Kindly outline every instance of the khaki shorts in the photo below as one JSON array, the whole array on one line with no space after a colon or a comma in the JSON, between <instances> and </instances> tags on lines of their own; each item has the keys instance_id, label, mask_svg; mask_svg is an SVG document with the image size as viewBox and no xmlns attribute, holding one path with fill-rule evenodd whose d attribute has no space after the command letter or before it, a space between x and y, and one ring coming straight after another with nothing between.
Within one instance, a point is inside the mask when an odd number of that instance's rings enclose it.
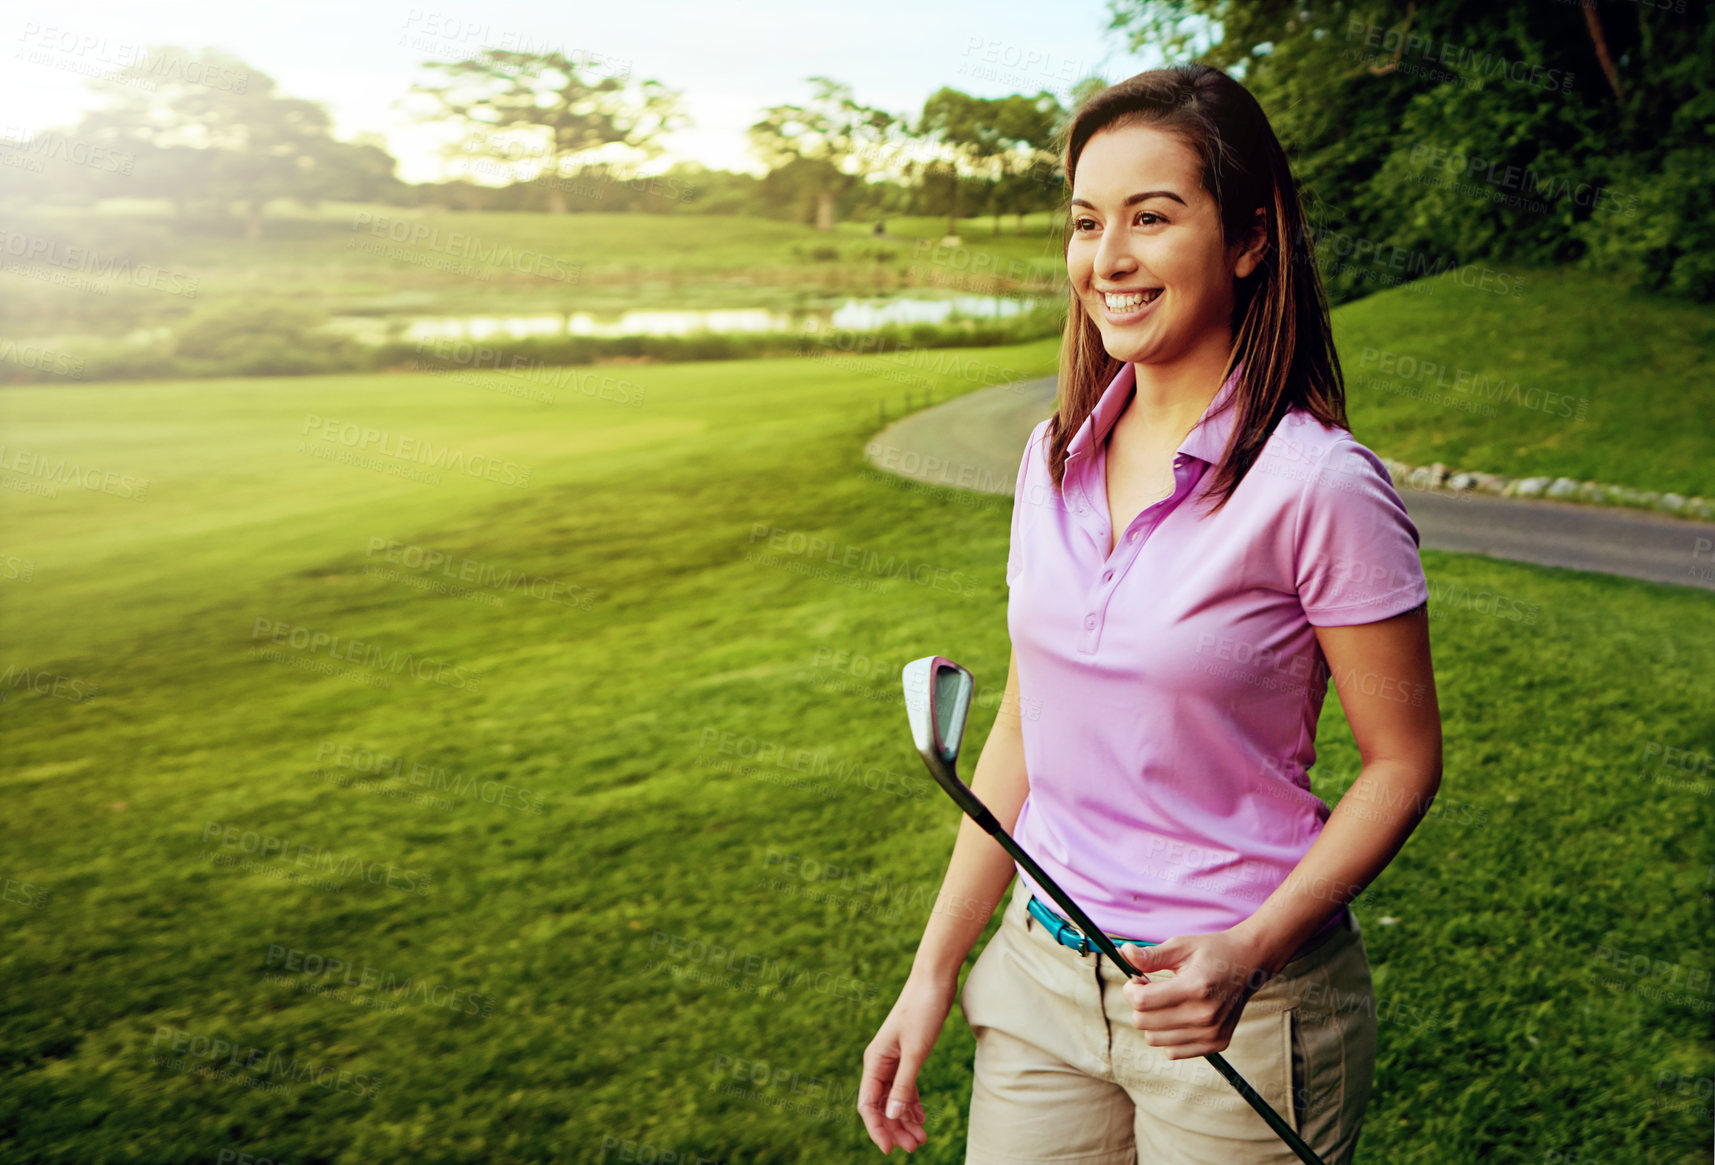
<instances>
[{"instance_id":1,"label":"khaki shorts","mask_svg":"<svg viewBox=\"0 0 1715 1165\"><path fill-rule=\"evenodd\" d=\"M1122 992L1128 976L1097 950L1084 955L1058 944L1026 910L1029 894L1016 882L1001 925L966 977L958 1003L977 1040L966 1164L1074 1162L1086 1165L1243 1165L1299 1162L1296 1155L1203 1056L1171 1061L1133 1025L1131 1005ZM1374 1077L1377 1029L1371 974L1355 913L1339 925L1250 996L1228 1047L1221 1054L1329 1165L1351 1162ZM1149 972L1151 982L1172 977L1173 971Z\"/></svg>"}]
</instances>

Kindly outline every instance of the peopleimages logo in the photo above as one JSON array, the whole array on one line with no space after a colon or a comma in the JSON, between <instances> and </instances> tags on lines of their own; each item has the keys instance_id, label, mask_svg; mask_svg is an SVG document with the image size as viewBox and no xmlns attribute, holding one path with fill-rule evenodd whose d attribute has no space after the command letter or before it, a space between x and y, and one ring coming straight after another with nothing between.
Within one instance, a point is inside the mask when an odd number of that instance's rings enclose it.
<instances>
[{"instance_id":1,"label":"peopleimages logo","mask_svg":"<svg viewBox=\"0 0 1715 1165\"><path fill-rule=\"evenodd\" d=\"M447 552L414 544L408 545L382 536L372 535L367 540L366 557L382 556L387 562L400 564L409 568L483 586L527 595L571 608L588 608L593 602L592 594L586 587L510 569L502 570L491 563L452 555Z\"/></svg>"},{"instance_id":2,"label":"peopleimages logo","mask_svg":"<svg viewBox=\"0 0 1715 1165\"><path fill-rule=\"evenodd\" d=\"M127 500L142 500L146 497L149 484L148 480L83 465L77 462L0 444L0 469L55 485L75 485L91 491L99 491Z\"/></svg>"},{"instance_id":3,"label":"peopleimages logo","mask_svg":"<svg viewBox=\"0 0 1715 1165\"><path fill-rule=\"evenodd\" d=\"M270 943L264 964L266 968L294 972L308 981L321 980L315 985L324 987L334 984L393 997L393 1001L405 1001L485 1017L493 1011L495 996L418 979L408 974L403 976L363 964L353 964L338 957Z\"/></svg>"},{"instance_id":4,"label":"peopleimages logo","mask_svg":"<svg viewBox=\"0 0 1715 1165\"><path fill-rule=\"evenodd\" d=\"M513 353L503 347L450 339L419 339L415 350L446 362L446 367L418 361L416 370L439 375L453 374L455 379L483 388L555 404L557 398L545 389L566 389L586 396L639 407L644 401L645 386L602 372L552 364ZM485 369L503 375L500 381L480 375Z\"/></svg>"},{"instance_id":5,"label":"peopleimages logo","mask_svg":"<svg viewBox=\"0 0 1715 1165\"><path fill-rule=\"evenodd\" d=\"M35 344L7 340L0 342L0 361L38 370L51 375L65 376L71 379L82 379L85 361L81 358Z\"/></svg>"},{"instance_id":6,"label":"peopleimages logo","mask_svg":"<svg viewBox=\"0 0 1715 1165\"><path fill-rule=\"evenodd\" d=\"M1542 173L1534 168L1431 143L1420 142L1413 145L1409 156L1413 169L1444 172L1474 179L1494 188L1512 192L1520 198L1547 200L1530 209L1545 209L1547 204L1566 198L1593 211L1634 217L1639 203L1638 195L1628 195L1605 186ZM1427 184L1435 185L1441 180L1419 178Z\"/></svg>"},{"instance_id":7,"label":"peopleimages logo","mask_svg":"<svg viewBox=\"0 0 1715 1165\"><path fill-rule=\"evenodd\" d=\"M155 1060L164 1067L183 1068L186 1057L206 1061L205 1068L221 1063L228 1069L255 1074L250 1079L276 1078L297 1083L311 1083L318 1087L366 1098L375 1097L382 1082L378 1076L341 1069L331 1065L284 1056L270 1049L243 1045L235 1041L193 1033L185 1029L163 1026L157 1028L150 1047L182 1054L174 1061L159 1053Z\"/></svg>"},{"instance_id":8,"label":"peopleimages logo","mask_svg":"<svg viewBox=\"0 0 1715 1165\"><path fill-rule=\"evenodd\" d=\"M883 578L902 577L918 585L966 596L975 592L972 582L964 573L927 562L879 552L855 545L838 543L817 535L788 530L763 523L753 523L749 540L752 545L763 541L770 550L823 561ZM752 558L753 552L747 552L747 560L766 561L761 558Z\"/></svg>"},{"instance_id":9,"label":"peopleimages logo","mask_svg":"<svg viewBox=\"0 0 1715 1165\"><path fill-rule=\"evenodd\" d=\"M205 822L201 837L204 843L213 842L218 847L343 877L355 877L370 884L426 896L432 884L432 876L387 862L340 854L315 845L290 842L281 837L220 822Z\"/></svg>"},{"instance_id":10,"label":"peopleimages logo","mask_svg":"<svg viewBox=\"0 0 1715 1165\"><path fill-rule=\"evenodd\" d=\"M306 415L300 436L313 436L325 442L340 444L361 453L369 453L427 466L437 470L446 470L522 488L528 485L531 469L511 461L482 455L469 455L448 445L437 448L430 439L406 435L311 413ZM305 443L300 441L299 452L307 452Z\"/></svg>"},{"instance_id":11,"label":"peopleimages logo","mask_svg":"<svg viewBox=\"0 0 1715 1165\"><path fill-rule=\"evenodd\" d=\"M1428 385L1466 396L1470 400L1511 403L1524 408L1581 421L1587 420L1589 398L1572 396L1473 370L1463 369L1401 353L1366 346L1361 349L1359 367L1365 369L1373 368L1398 381Z\"/></svg>"},{"instance_id":12,"label":"peopleimages logo","mask_svg":"<svg viewBox=\"0 0 1715 1165\"><path fill-rule=\"evenodd\" d=\"M328 659L356 663L366 667L395 674L407 672L419 679L474 691L480 682L481 673L431 657L421 657L394 649L389 652L374 644L265 618L257 618L253 624L251 653L258 654L258 640L289 647L312 654L325 653Z\"/></svg>"},{"instance_id":13,"label":"peopleimages logo","mask_svg":"<svg viewBox=\"0 0 1715 1165\"><path fill-rule=\"evenodd\" d=\"M52 159L107 172L132 174L136 156L131 152L117 153L105 146L67 137L51 131L31 133L18 126L8 125L0 133L0 145L25 156L33 156L39 159Z\"/></svg>"},{"instance_id":14,"label":"peopleimages logo","mask_svg":"<svg viewBox=\"0 0 1715 1165\"><path fill-rule=\"evenodd\" d=\"M0 699L4 699L4 693L21 688L43 695L50 695L75 703L81 703L95 697L101 688L97 685L73 677L9 664L0 676Z\"/></svg>"},{"instance_id":15,"label":"peopleimages logo","mask_svg":"<svg viewBox=\"0 0 1715 1165\"><path fill-rule=\"evenodd\" d=\"M247 93L249 74L188 56L181 48L146 45L139 41L117 39L79 27L25 20L17 39L24 44L15 57L42 64L53 62L55 55L68 59L56 63L63 65L77 59L79 66L74 71L92 76L103 76L150 91L158 90L161 82L175 82L239 94Z\"/></svg>"},{"instance_id":16,"label":"peopleimages logo","mask_svg":"<svg viewBox=\"0 0 1715 1165\"><path fill-rule=\"evenodd\" d=\"M469 777L441 766L415 761L362 747L324 739L318 743L316 755L317 765L343 768L360 775L380 779L394 778L411 785L505 808L514 808L537 815L543 814L545 802L537 793L494 780Z\"/></svg>"},{"instance_id":17,"label":"peopleimages logo","mask_svg":"<svg viewBox=\"0 0 1715 1165\"><path fill-rule=\"evenodd\" d=\"M1379 60L1391 52L1394 67L1400 68L1400 55L1407 54L1429 63L1448 65L1450 70L1434 70L1447 79L1499 79L1553 92L1571 92L1575 77L1573 73L1445 41L1439 42L1431 35L1385 27L1355 16L1348 20L1345 40L1357 39L1374 52L1363 54L1362 59ZM1346 50L1348 60L1358 54L1356 50ZM1415 72L1407 61L1402 71Z\"/></svg>"},{"instance_id":18,"label":"peopleimages logo","mask_svg":"<svg viewBox=\"0 0 1715 1165\"><path fill-rule=\"evenodd\" d=\"M123 280L135 286L191 298L196 296L199 279L181 272L162 268L154 264L140 262L52 239L0 228L0 255L43 264L96 277Z\"/></svg>"},{"instance_id":19,"label":"peopleimages logo","mask_svg":"<svg viewBox=\"0 0 1715 1165\"><path fill-rule=\"evenodd\" d=\"M582 263L569 263L562 258L526 248L520 249L511 245L485 241L464 231L446 231L421 223L358 211L350 228L355 232L367 226L370 236L409 246L419 246L433 251L562 281L575 282L581 273Z\"/></svg>"}]
</instances>

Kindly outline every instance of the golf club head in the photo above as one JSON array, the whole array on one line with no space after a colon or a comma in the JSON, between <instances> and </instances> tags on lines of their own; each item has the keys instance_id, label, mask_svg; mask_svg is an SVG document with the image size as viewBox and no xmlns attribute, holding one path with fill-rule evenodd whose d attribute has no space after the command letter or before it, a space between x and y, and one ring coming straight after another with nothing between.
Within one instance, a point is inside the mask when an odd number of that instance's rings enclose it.
<instances>
[{"instance_id":1,"label":"golf club head","mask_svg":"<svg viewBox=\"0 0 1715 1165\"><path fill-rule=\"evenodd\" d=\"M915 746L932 773L944 783L948 780L957 781L956 764L974 690L974 679L967 669L944 657L932 656L912 661L903 668L902 677L907 713Z\"/></svg>"}]
</instances>

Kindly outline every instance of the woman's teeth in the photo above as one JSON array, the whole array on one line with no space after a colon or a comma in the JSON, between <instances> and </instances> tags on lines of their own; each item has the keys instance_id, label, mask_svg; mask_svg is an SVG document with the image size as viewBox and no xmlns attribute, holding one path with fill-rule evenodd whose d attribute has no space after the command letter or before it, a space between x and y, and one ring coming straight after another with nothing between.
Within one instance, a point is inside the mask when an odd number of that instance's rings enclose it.
<instances>
[{"instance_id":1,"label":"woman's teeth","mask_svg":"<svg viewBox=\"0 0 1715 1165\"><path fill-rule=\"evenodd\" d=\"M1110 311L1121 312L1138 309L1145 304L1152 301L1159 296L1161 289L1154 289L1146 292L1132 293L1124 295L1116 295L1104 293L1104 302Z\"/></svg>"}]
</instances>

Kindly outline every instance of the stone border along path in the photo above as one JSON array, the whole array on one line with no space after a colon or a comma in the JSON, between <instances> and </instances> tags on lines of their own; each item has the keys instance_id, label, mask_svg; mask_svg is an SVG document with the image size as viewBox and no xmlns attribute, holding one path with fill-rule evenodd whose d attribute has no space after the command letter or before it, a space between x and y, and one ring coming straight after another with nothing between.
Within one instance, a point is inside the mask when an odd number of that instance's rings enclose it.
<instances>
[{"instance_id":1,"label":"stone border along path","mask_svg":"<svg viewBox=\"0 0 1715 1165\"><path fill-rule=\"evenodd\" d=\"M1413 467L1382 457L1420 533L1422 546L1715 590L1715 523L1666 513L1553 499L1560 497L1656 498L1658 506L1675 498L1679 514L1708 513L1708 502L1613 487L1582 486L1569 480L1448 472L1442 466ZM1011 496L1025 442L1035 425L1052 412L1057 380L1052 376L977 391L911 414L886 426L867 443L865 457L880 470L926 484Z\"/></svg>"}]
</instances>

